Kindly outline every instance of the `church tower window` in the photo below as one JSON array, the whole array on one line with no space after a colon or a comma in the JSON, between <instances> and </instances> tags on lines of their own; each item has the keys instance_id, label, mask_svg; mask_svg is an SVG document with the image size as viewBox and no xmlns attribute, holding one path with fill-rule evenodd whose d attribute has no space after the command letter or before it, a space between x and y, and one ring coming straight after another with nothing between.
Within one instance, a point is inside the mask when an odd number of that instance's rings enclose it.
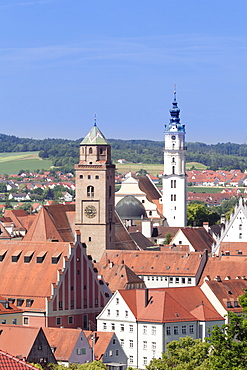
<instances>
[{"instance_id":1,"label":"church tower window","mask_svg":"<svg viewBox=\"0 0 247 370\"><path fill-rule=\"evenodd\" d=\"M94 187L90 185L90 186L87 187L87 196L90 197L94 197Z\"/></svg>"},{"instance_id":2,"label":"church tower window","mask_svg":"<svg viewBox=\"0 0 247 370\"><path fill-rule=\"evenodd\" d=\"M89 148L89 154L92 154L93 152L92 148Z\"/></svg>"}]
</instances>

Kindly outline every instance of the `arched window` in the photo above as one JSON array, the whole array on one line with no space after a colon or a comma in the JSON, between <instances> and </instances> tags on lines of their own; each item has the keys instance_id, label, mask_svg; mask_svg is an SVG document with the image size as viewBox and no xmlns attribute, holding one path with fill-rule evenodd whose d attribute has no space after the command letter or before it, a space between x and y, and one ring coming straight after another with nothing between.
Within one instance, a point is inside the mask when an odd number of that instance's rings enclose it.
<instances>
[{"instance_id":1,"label":"arched window","mask_svg":"<svg viewBox=\"0 0 247 370\"><path fill-rule=\"evenodd\" d=\"M90 197L94 197L94 187L90 185L90 186L87 187L87 196Z\"/></svg>"},{"instance_id":2,"label":"arched window","mask_svg":"<svg viewBox=\"0 0 247 370\"><path fill-rule=\"evenodd\" d=\"M175 157L172 157L172 162L175 163Z\"/></svg>"},{"instance_id":3,"label":"arched window","mask_svg":"<svg viewBox=\"0 0 247 370\"><path fill-rule=\"evenodd\" d=\"M172 166L172 174L175 174L175 166Z\"/></svg>"},{"instance_id":4,"label":"arched window","mask_svg":"<svg viewBox=\"0 0 247 370\"><path fill-rule=\"evenodd\" d=\"M89 150L89 154L92 154L93 152L93 150L90 146Z\"/></svg>"},{"instance_id":5,"label":"arched window","mask_svg":"<svg viewBox=\"0 0 247 370\"><path fill-rule=\"evenodd\" d=\"M100 155L104 154L103 153L103 148L100 148Z\"/></svg>"},{"instance_id":6,"label":"arched window","mask_svg":"<svg viewBox=\"0 0 247 370\"><path fill-rule=\"evenodd\" d=\"M174 180L174 188L176 188L176 180Z\"/></svg>"}]
</instances>

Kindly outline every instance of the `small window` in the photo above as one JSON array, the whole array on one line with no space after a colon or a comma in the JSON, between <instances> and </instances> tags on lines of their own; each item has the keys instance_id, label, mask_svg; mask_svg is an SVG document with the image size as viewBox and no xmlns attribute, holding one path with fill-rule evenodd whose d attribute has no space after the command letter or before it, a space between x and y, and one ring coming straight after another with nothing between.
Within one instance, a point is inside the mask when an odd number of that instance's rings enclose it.
<instances>
[{"instance_id":1,"label":"small window","mask_svg":"<svg viewBox=\"0 0 247 370\"><path fill-rule=\"evenodd\" d=\"M126 309L125 314L126 319L128 316L128 311Z\"/></svg>"},{"instance_id":2,"label":"small window","mask_svg":"<svg viewBox=\"0 0 247 370\"><path fill-rule=\"evenodd\" d=\"M87 187L87 197L94 197L94 187L90 185L90 186Z\"/></svg>"},{"instance_id":3,"label":"small window","mask_svg":"<svg viewBox=\"0 0 247 370\"><path fill-rule=\"evenodd\" d=\"M176 201L176 194L174 194L174 201Z\"/></svg>"},{"instance_id":4,"label":"small window","mask_svg":"<svg viewBox=\"0 0 247 370\"><path fill-rule=\"evenodd\" d=\"M26 299L26 307L31 307L34 301L33 299Z\"/></svg>"},{"instance_id":5,"label":"small window","mask_svg":"<svg viewBox=\"0 0 247 370\"><path fill-rule=\"evenodd\" d=\"M107 309L107 316L110 316L110 309Z\"/></svg>"},{"instance_id":6,"label":"small window","mask_svg":"<svg viewBox=\"0 0 247 370\"><path fill-rule=\"evenodd\" d=\"M169 277L169 282L172 283L173 283L173 277Z\"/></svg>"},{"instance_id":7,"label":"small window","mask_svg":"<svg viewBox=\"0 0 247 370\"><path fill-rule=\"evenodd\" d=\"M242 224L239 225L239 230L242 230Z\"/></svg>"},{"instance_id":8,"label":"small window","mask_svg":"<svg viewBox=\"0 0 247 370\"><path fill-rule=\"evenodd\" d=\"M156 335L156 326L152 326L151 331L152 335Z\"/></svg>"},{"instance_id":9,"label":"small window","mask_svg":"<svg viewBox=\"0 0 247 370\"><path fill-rule=\"evenodd\" d=\"M172 174L175 174L175 166L172 166Z\"/></svg>"},{"instance_id":10,"label":"small window","mask_svg":"<svg viewBox=\"0 0 247 370\"><path fill-rule=\"evenodd\" d=\"M132 364L133 364L133 356L129 356L129 363Z\"/></svg>"},{"instance_id":11,"label":"small window","mask_svg":"<svg viewBox=\"0 0 247 370\"><path fill-rule=\"evenodd\" d=\"M174 335L178 335L178 326L174 326Z\"/></svg>"},{"instance_id":12,"label":"small window","mask_svg":"<svg viewBox=\"0 0 247 370\"><path fill-rule=\"evenodd\" d=\"M119 316L119 310L116 310L116 316Z\"/></svg>"},{"instance_id":13,"label":"small window","mask_svg":"<svg viewBox=\"0 0 247 370\"><path fill-rule=\"evenodd\" d=\"M116 340L114 338L112 342L114 344L116 344Z\"/></svg>"},{"instance_id":14,"label":"small window","mask_svg":"<svg viewBox=\"0 0 247 370\"><path fill-rule=\"evenodd\" d=\"M120 331L123 332L124 330L124 324L120 324Z\"/></svg>"},{"instance_id":15,"label":"small window","mask_svg":"<svg viewBox=\"0 0 247 370\"><path fill-rule=\"evenodd\" d=\"M129 347L132 348L133 348L133 340L129 340Z\"/></svg>"},{"instance_id":16,"label":"small window","mask_svg":"<svg viewBox=\"0 0 247 370\"><path fill-rule=\"evenodd\" d=\"M93 152L92 148L90 146L89 150L89 154L92 154Z\"/></svg>"},{"instance_id":17,"label":"small window","mask_svg":"<svg viewBox=\"0 0 247 370\"><path fill-rule=\"evenodd\" d=\"M156 349L156 342L152 342L152 350L155 351Z\"/></svg>"},{"instance_id":18,"label":"small window","mask_svg":"<svg viewBox=\"0 0 247 370\"><path fill-rule=\"evenodd\" d=\"M174 188L176 188L176 180L174 180Z\"/></svg>"},{"instance_id":19,"label":"small window","mask_svg":"<svg viewBox=\"0 0 247 370\"><path fill-rule=\"evenodd\" d=\"M232 306L230 301L228 301L227 304L227 308L231 308Z\"/></svg>"},{"instance_id":20,"label":"small window","mask_svg":"<svg viewBox=\"0 0 247 370\"><path fill-rule=\"evenodd\" d=\"M89 235L88 241L91 242L92 239Z\"/></svg>"},{"instance_id":21,"label":"small window","mask_svg":"<svg viewBox=\"0 0 247 370\"><path fill-rule=\"evenodd\" d=\"M88 179L91 179L91 175L88 175Z\"/></svg>"},{"instance_id":22,"label":"small window","mask_svg":"<svg viewBox=\"0 0 247 370\"><path fill-rule=\"evenodd\" d=\"M119 355L119 351L117 349L116 351L116 356L118 356Z\"/></svg>"},{"instance_id":23,"label":"small window","mask_svg":"<svg viewBox=\"0 0 247 370\"><path fill-rule=\"evenodd\" d=\"M97 175L96 174L95 179L99 179L99 176Z\"/></svg>"},{"instance_id":24,"label":"small window","mask_svg":"<svg viewBox=\"0 0 247 370\"><path fill-rule=\"evenodd\" d=\"M29 323L29 318L28 317L24 317L23 322L24 325L28 325Z\"/></svg>"},{"instance_id":25,"label":"small window","mask_svg":"<svg viewBox=\"0 0 247 370\"><path fill-rule=\"evenodd\" d=\"M103 330L107 330L107 325L104 321L103 326Z\"/></svg>"},{"instance_id":26,"label":"small window","mask_svg":"<svg viewBox=\"0 0 247 370\"><path fill-rule=\"evenodd\" d=\"M191 278L188 278L188 284L191 284L192 282Z\"/></svg>"},{"instance_id":27,"label":"small window","mask_svg":"<svg viewBox=\"0 0 247 370\"><path fill-rule=\"evenodd\" d=\"M189 333L192 334L194 333L194 325L190 325L189 328Z\"/></svg>"},{"instance_id":28,"label":"small window","mask_svg":"<svg viewBox=\"0 0 247 370\"><path fill-rule=\"evenodd\" d=\"M172 327L168 326L166 328L166 333L167 335L171 335L171 328Z\"/></svg>"},{"instance_id":29,"label":"small window","mask_svg":"<svg viewBox=\"0 0 247 370\"><path fill-rule=\"evenodd\" d=\"M171 188L173 188L173 183L174 185L173 181L175 180L171 180Z\"/></svg>"},{"instance_id":30,"label":"small window","mask_svg":"<svg viewBox=\"0 0 247 370\"><path fill-rule=\"evenodd\" d=\"M119 298L116 298L116 304L119 304Z\"/></svg>"},{"instance_id":31,"label":"small window","mask_svg":"<svg viewBox=\"0 0 247 370\"><path fill-rule=\"evenodd\" d=\"M175 279L175 283L178 284L179 282L179 278L177 276Z\"/></svg>"},{"instance_id":32,"label":"small window","mask_svg":"<svg viewBox=\"0 0 247 370\"><path fill-rule=\"evenodd\" d=\"M2 322L2 324L6 324L7 320L6 322L6 319L3 319Z\"/></svg>"},{"instance_id":33,"label":"small window","mask_svg":"<svg viewBox=\"0 0 247 370\"><path fill-rule=\"evenodd\" d=\"M111 326L111 330L114 331L115 331L115 323L112 323Z\"/></svg>"},{"instance_id":34,"label":"small window","mask_svg":"<svg viewBox=\"0 0 247 370\"><path fill-rule=\"evenodd\" d=\"M62 318L58 317L56 319L56 325L61 325L61 319Z\"/></svg>"},{"instance_id":35,"label":"small window","mask_svg":"<svg viewBox=\"0 0 247 370\"><path fill-rule=\"evenodd\" d=\"M17 302L17 306L22 306L23 302L24 304L24 299L19 299L18 297Z\"/></svg>"},{"instance_id":36,"label":"small window","mask_svg":"<svg viewBox=\"0 0 247 370\"><path fill-rule=\"evenodd\" d=\"M143 334L147 334L147 326L145 324L143 327Z\"/></svg>"},{"instance_id":37,"label":"small window","mask_svg":"<svg viewBox=\"0 0 247 370\"><path fill-rule=\"evenodd\" d=\"M83 179L83 175L80 175L80 179Z\"/></svg>"},{"instance_id":38,"label":"small window","mask_svg":"<svg viewBox=\"0 0 247 370\"><path fill-rule=\"evenodd\" d=\"M147 365L147 357L143 357L143 364L144 366Z\"/></svg>"},{"instance_id":39,"label":"small window","mask_svg":"<svg viewBox=\"0 0 247 370\"><path fill-rule=\"evenodd\" d=\"M146 350L147 348L147 341L143 341L143 350Z\"/></svg>"},{"instance_id":40,"label":"small window","mask_svg":"<svg viewBox=\"0 0 247 370\"><path fill-rule=\"evenodd\" d=\"M242 233L239 233L239 239L242 239Z\"/></svg>"},{"instance_id":41,"label":"small window","mask_svg":"<svg viewBox=\"0 0 247 370\"><path fill-rule=\"evenodd\" d=\"M133 330L133 325L130 324L129 327L129 332L131 332L132 334Z\"/></svg>"},{"instance_id":42,"label":"small window","mask_svg":"<svg viewBox=\"0 0 247 370\"><path fill-rule=\"evenodd\" d=\"M182 278L182 284L185 284L185 278Z\"/></svg>"},{"instance_id":43,"label":"small window","mask_svg":"<svg viewBox=\"0 0 247 370\"><path fill-rule=\"evenodd\" d=\"M17 325L17 319L15 317L13 320L12 318L12 323L13 325Z\"/></svg>"},{"instance_id":44,"label":"small window","mask_svg":"<svg viewBox=\"0 0 247 370\"><path fill-rule=\"evenodd\" d=\"M68 318L68 322L69 324L73 324L74 322L74 317L73 316L69 316Z\"/></svg>"},{"instance_id":45,"label":"small window","mask_svg":"<svg viewBox=\"0 0 247 370\"><path fill-rule=\"evenodd\" d=\"M182 327L182 334L186 334L186 326L184 324Z\"/></svg>"},{"instance_id":46,"label":"small window","mask_svg":"<svg viewBox=\"0 0 247 370\"><path fill-rule=\"evenodd\" d=\"M120 339L120 343L121 347L124 347L124 339Z\"/></svg>"}]
</instances>

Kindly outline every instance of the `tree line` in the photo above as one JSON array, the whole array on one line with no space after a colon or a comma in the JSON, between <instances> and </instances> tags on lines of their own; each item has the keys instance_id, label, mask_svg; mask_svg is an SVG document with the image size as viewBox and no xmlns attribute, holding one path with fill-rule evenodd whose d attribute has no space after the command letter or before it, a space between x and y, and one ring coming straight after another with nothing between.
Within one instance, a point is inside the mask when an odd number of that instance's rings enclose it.
<instances>
[{"instance_id":1,"label":"tree line","mask_svg":"<svg viewBox=\"0 0 247 370\"><path fill-rule=\"evenodd\" d=\"M59 167L65 172L69 172L73 170L74 164L78 162L79 156L79 146L82 138L77 140L55 139L45 139L41 140L29 138L21 138L11 135L0 134L0 152L12 152L39 151L40 158L47 159L52 159L54 166ZM208 144L197 142L193 143L187 142L187 162L199 162L205 165L212 170L222 169L226 170L235 169L239 169L243 171L247 168L247 144L242 144L228 143ZM131 140L109 139L108 141L112 149L112 158L114 162L123 158L128 162L141 163L163 163L163 153L164 141L140 140Z\"/></svg>"}]
</instances>

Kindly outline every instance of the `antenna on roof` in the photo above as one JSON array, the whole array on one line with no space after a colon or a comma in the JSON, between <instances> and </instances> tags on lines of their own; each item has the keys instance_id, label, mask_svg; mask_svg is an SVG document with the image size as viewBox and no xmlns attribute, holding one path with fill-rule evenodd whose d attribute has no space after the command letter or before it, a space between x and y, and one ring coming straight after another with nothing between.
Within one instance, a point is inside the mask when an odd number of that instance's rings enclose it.
<instances>
[{"instance_id":1,"label":"antenna on roof","mask_svg":"<svg viewBox=\"0 0 247 370\"><path fill-rule=\"evenodd\" d=\"M97 115L98 114L94 113L94 126L96 126Z\"/></svg>"}]
</instances>

